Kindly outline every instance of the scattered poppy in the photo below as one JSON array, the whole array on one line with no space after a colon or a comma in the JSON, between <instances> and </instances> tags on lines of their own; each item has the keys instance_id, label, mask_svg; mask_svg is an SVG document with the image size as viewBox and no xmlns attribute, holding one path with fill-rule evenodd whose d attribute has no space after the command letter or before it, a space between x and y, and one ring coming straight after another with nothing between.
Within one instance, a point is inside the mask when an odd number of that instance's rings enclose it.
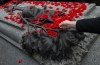
<instances>
[{"instance_id":1,"label":"scattered poppy","mask_svg":"<svg viewBox=\"0 0 100 65\"><path fill-rule=\"evenodd\" d=\"M18 63L22 63L23 60L20 58L16 61L18 61Z\"/></svg>"},{"instance_id":2,"label":"scattered poppy","mask_svg":"<svg viewBox=\"0 0 100 65\"><path fill-rule=\"evenodd\" d=\"M7 20L10 18L7 16L3 17Z\"/></svg>"}]
</instances>

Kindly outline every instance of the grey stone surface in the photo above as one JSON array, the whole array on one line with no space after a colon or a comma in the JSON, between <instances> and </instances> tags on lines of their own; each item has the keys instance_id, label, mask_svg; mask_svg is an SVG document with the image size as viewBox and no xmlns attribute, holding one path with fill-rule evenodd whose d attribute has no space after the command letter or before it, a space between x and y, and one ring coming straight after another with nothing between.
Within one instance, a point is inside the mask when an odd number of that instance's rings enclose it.
<instances>
[{"instance_id":1,"label":"grey stone surface","mask_svg":"<svg viewBox=\"0 0 100 65\"><path fill-rule=\"evenodd\" d=\"M91 12L93 13L90 14L90 18L91 16L91 15L95 17L100 17L100 6L96 6L95 10Z\"/></svg>"},{"instance_id":2,"label":"grey stone surface","mask_svg":"<svg viewBox=\"0 0 100 65\"><path fill-rule=\"evenodd\" d=\"M86 56L82 62L82 64L80 65L100 65L100 35L97 40L95 42Z\"/></svg>"},{"instance_id":3,"label":"grey stone surface","mask_svg":"<svg viewBox=\"0 0 100 65\"><path fill-rule=\"evenodd\" d=\"M29 56L24 53L17 48L12 45L7 41L0 37L0 65L40 65L33 60L35 59L33 59ZM18 59L22 58L20 59L22 59L22 63L18 63Z\"/></svg>"}]
</instances>

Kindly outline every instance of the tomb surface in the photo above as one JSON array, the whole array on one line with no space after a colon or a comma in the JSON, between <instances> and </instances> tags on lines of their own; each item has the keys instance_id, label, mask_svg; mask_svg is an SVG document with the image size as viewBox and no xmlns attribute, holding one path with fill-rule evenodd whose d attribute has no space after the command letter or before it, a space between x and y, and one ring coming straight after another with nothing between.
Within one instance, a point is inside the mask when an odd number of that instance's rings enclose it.
<instances>
[{"instance_id":1,"label":"tomb surface","mask_svg":"<svg viewBox=\"0 0 100 65\"><path fill-rule=\"evenodd\" d=\"M39 64L48 65L79 65L84 57L88 52L90 47L92 46L93 42L97 37L98 36L97 34L83 33L79 33L75 31L74 32L69 30L64 32L59 36L64 35L66 36L64 37L60 37L60 38L56 35L55 31L49 31L49 33L47 29L47 31L50 36L50 38L49 39L46 35L46 40L51 43L52 40L50 39L59 39L58 41L61 39L60 43L58 42L60 45L61 50L56 50L54 49L59 46L55 45L55 47L51 47L56 43L52 43L52 45L48 44L47 42L47 45L42 44L40 46L40 48L36 48L35 49L35 45L39 47L39 45L37 45L35 44L31 49L31 44L27 44L27 42L29 43L32 42L30 39L28 40L27 33L27 32L32 31L31 37L29 36L32 40L34 40L38 37L33 36L32 36L35 32L33 32L34 31L34 27L27 25L29 24L32 25L29 23L27 23L26 19L22 19L26 22L22 22L21 19L24 16L20 16L20 13L22 13L27 10L27 7L30 13L30 9L35 8L32 6L34 6L39 9L44 9L45 5L47 5L45 11L50 11L51 15L53 10L53 14L55 13L54 11L57 11L56 15L57 14L62 13L62 10L66 15L62 18L55 16L50 19L53 19L53 23L51 27L51 24L46 25L45 23L44 27L49 29L50 28L52 27L54 30L59 29L58 24L60 23L67 18L69 20L75 20L87 18L91 18L98 17L90 13L94 13L91 11L94 11L96 9L96 5L92 3L87 3L69 2L49 2L33 1L35 2L29 1L24 1L26 2L21 2L21 3L17 5L20 9L18 10L15 10L11 12L12 14L11 16L10 13L5 11L6 8L5 7L1 7L0 12L2 12L2 14L0 14L0 31L1 29L0 36L3 38L8 41L16 47L21 50L25 52L27 51L27 52L31 53L33 58L39 62ZM41 24L37 25L36 29L41 30L41 27L38 26ZM33 25L34 22L36 25L37 21L35 23L33 20L31 20ZM56 18L57 18L59 22L55 23L56 22ZM53 53L51 53L51 49L53 48ZM45 15L43 18L47 18ZM39 44L39 43L39 42L36 41L37 44ZM72 52L68 52L70 49L71 51ZM61 33L63 31L65 30L61 30ZM65 38L67 39L65 39L63 43L63 40ZM10 2L9 5L12 5ZM21 9L24 9L23 12ZM60 33L60 32L57 32L57 34ZM63 44L66 43L65 46ZM46 46L49 47L47 49ZM56 54L52 54L54 53L55 50L55 53ZM65 53L66 51L69 53ZM49 55L47 54L45 53L49 53ZM47 19L50 21L52 20ZM37 10L33 11L36 12L36 11ZM41 36L39 37L40 39L41 37ZM40 50L38 51L37 49L38 49ZM47 52L44 51L47 50ZM50 54L49 51L49 49L50 50ZM32 54L33 52L35 54ZM24 49L23 47L24 44ZM24 36L24 40L23 38ZM70 44L71 42L71 46ZM48 46L50 45L50 47ZM59 49L58 47L57 49ZM58 57L57 55L58 53ZM30 19L29 20L30 22ZM60 20L62 21L59 21ZM65 41L66 40L68 41ZM62 46L61 44L62 43ZM66 48L63 48L64 47ZM34 50L36 51L33 51Z\"/></svg>"}]
</instances>

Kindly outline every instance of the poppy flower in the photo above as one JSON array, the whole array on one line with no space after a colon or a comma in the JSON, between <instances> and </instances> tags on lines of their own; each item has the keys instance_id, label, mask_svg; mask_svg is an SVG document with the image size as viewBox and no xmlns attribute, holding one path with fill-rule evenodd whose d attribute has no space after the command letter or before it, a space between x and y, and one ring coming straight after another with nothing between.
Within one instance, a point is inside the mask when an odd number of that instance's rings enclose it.
<instances>
[{"instance_id":1,"label":"poppy flower","mask_svg":"<svg viewBox=\"0 0 100 65\"><path fill-rule=\"evenodd\" d=\"M43 30L41 28L39 32L41 33Z\"/></svg>"},{"instance_id":2,"label":"poppy flower","mask_svg":"<svg viewBox=\"0 0 100 65\"><path fill-rule=\"evenodd\" d=\"M75 13L70 13L70 17L73 18L75 15Z\"/></svg>"},{"instance_id":3,"label":"poppy flower","mask_svg":"<svg viewBox=\"0 0 100 65\"><path fill-rule=\"evenodd\" d=\"M36 30L31 31L34 33L36 33Z\"/></svg>"},{"instance_id":4,"label":"poppy flower","mask_svg":"<svg viewBox=\"0 0 100 65\"><path fill-rule=\"evenodd\" d=\"M46 13L50 12L48 11L50 10L45 10Z\"/></svg>"},{"instance_id":5,"label":"poppy flower","mask_svg":"<svg viewBox=\"0 0 100 65\"><path fill-rule=\"evenodd\" d=\"M34 6L30 6L30 9L34 8L32 7Z\"/></svg>"},{"instance_id":6,"label":"poppy flower","mask_svg":"<svg viewBox=\"0 0 100 65\"><path fill-rule=\"evenodd\" d=\"M79 9L76 10L77 14L78 13L82 11Z\"/></svg>"},{"instance_id":7,"label":"poppy flower","mask_svg":"<svg viewBox=\"0 0 100 65\"><path fill-rule=\"evenodd\" d=\"M59 8L56 8L56 10L59 10Z\"/></svg>"},{"instance_id":8,"label":"poppy flower","mask_svg":"<svg viewBox=\"0 0 100 65\"><path fill-rule=\"evenodd\" d=\"M55 6L59 6L59 4L57 3L55 3Z\"/></svg>"},{"instance_id":9,"label":"poppy flower","mask_svg":"<svg viewBox=\"0 0 100 65\"><path fill-rule=\"evenodd\" d=\"M65 8L61 10L64 12L67 12L66 8Z\"/></svg>"},{"instance_id":10,"label":"poppy flower","mask_svg":"<svg viewBox=\"0 0 100 65\"><path fill-rule=\"evenodd\" d=\"M53 28L56 28L54 29L59 28L59 23L57 23L53 25Z\"/></svg>"},{"instance_id":11,"label":"poppy flower","mask_svg":"<svg viewBox=\"0 0 100 65\"><path fill-rule=\"evenodd\" d=\"M54 37L58 36L57 35L57 32L49 30L48 29L47 34L48 34Z\"/></svg>"},{"instance_id":12,"label":"poppy flower","mask_svg":"<svg viewBox=\"0 0 100 65\"><path fill-rule=\"evenodd\" d=\"M17 60L19 62L17 63L22 63L23 60L21 58Z\"/></svg>"},{"instance_id":13,"label":"poppy flower","mask_svg":"<svg viewBox=\"0 0 100 65\"><path fill-rule=\"evenodd\" d=\"M3 17L7 20L10 18L7 16Z\"/></svg>"},{"instance_id":14,"label":"poppy flower","mask_svg":"<svg viewBox=\"0 0 100 65\"><path fill-rule=\"evenodd\" d=\"M68 20L68 14L66 14L63 16L63 20L67 20L66 19Z\"/></svg>"},{"instance_id":15,"label":"poppy flower","mask_svg":"<svg viewBox=\"0 0 100 65\"><path fill-rule=\"evenodd\" d=\"M20 28L24 28L24 24L21 24Z\"/></svg>"},{"instance_id":16,"label":"poppy flower","mask_svg":"<svg viewBox=\"0 0 100 65\"><path fill-rule=\"evenodd\" d=\"M84 14L80 13L79 12L79 16L82 16Z\"/></svg>"},{"instance_id":17,"label":"poppy flower","mask_svg":"<svg viewBox=\"0 0 100 65\"><path fill-rule=\"evenodd\" d=\"M0 6L1 9L3 7L1 6Z\"/></svg>"},{"instance_id":18,"label":"poppy flower","mask_svg":"<svg viewBox=\"0 0 100 65\"><path fill-rule=\"evenodd\" d=\"M79 18L78 14L77 16L76 14L75 18Z\"/></svg>"},{"instance_id":19,"label":"poppy flower","mask_svg":"<svg viewBox=\"0 0 100 65\"><path fill-rule=\"evenodd\" d=\"M20 17L21 16L17 15L15 17L16 21L18 19L20 19Z\"/></svg>"},{"instance_id":20,"label":"poppy flower","mask_svg":"<svg viewBox=\"0 0 100 65\"><path fill-rule=\"evenodd\" d=\"M50 6L47 8L54 9L52 8L54 7Z\"/></svg>"},{"instance_id":21,"label":"poppy flower","mask_svg":"<svg viewBox=\"0 0 100 65\"><path fill-rule=\"evenodd\" d=\"M53 1L51 4L52 5L54 5Z\"/></svg>"},{"instance_id":22,"label":"poppy flower","mask_svg":"<svg viewBox=\"0 0 100 65\"><path fill-rule=\"evenodd\" d=\"M48 18L48 15L47 14L43 14L41 18L44 19Z\"/></svg>"},{"instance_id":23,"label":"poppy flower","mask_svg":"<svg viewBox=\"0 0 100 65\"><path fill-rule=\"evenodd\" d=\"M42 7L44 7L44 4L41 4Z\"/></svg>"},{"instance_id":24,"label":"poppy flower","mask_svg":"<svg viewBox=\"0 0 100 65\"><path fill-rule=\"evenodd\" d=\"M81 7L83 10L86 10L87 6L84 4L82 4Z\"/></svg>"},{"instance_id":25,"label":"poppy flower","mask_svg":"<svg viewBox=\"0 0 100 65\"><path fill-rule=\"evenodd\" d=\"M73 5L77 5L77 2L73 2Z\"/></svg>"},{"instance_id":26,"label":"poppy flower","mask_svg":"<svg viewBox=\"0 0 100 65\"><path fill-rule=\"evenodd\" d=\"M12 21L16 21L15 20L13 16L10 16L10 20Z\"/></svg>"},{"instance_id":27,"label":"poppy flower","mask_svg":"<svg viewBox=\"0 0 100 65\"><path fill-rule=\"evenodd\" d=\"M22 20L18 19L17 22L19 24L23 23L22 22Z\"/></svg>"},{"instance_id":28,"label":"poppy flower","mask_svg":"<svg viewBox=\"0 0 100 65\"><path fill-rule=\"evenodd\" d=\"M51 28L50 24L48 24L50 23L46 24L45 23L44 28Z\"/></svg>"}]
</instances>

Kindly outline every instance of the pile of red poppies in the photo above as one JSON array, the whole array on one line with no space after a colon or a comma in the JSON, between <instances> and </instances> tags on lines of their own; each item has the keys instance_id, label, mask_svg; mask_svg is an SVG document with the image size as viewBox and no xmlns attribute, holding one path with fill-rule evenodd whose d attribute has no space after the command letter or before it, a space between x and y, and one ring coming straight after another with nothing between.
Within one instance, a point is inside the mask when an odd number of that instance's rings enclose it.
<instances>
[{"instance_id":1,"label":"pile of red poppies","mask_svg":"<svg viewBox=\"0 0 100 65\"><path fill-rule=\"evenodd\" d=\"M66 14L61 11L54 11L54 14L50 16L50 18L54 21L51 23L52 22L48 23L50 22L44 24L44 22L42 26L45 28L52 29L59 29L59 24L63 21L67 19L68 20L72 20L73 18L74 16L74 15L71 15L72 16L73 16L72 18L70 17L69 18L69 14ZM42 13L33 20L32 19L32 23L37 23L35 24L40 23L40 24L37 24L41 26L41 23L40 22L42 21L39 21L39 18L45 19L44 20L48 18L49 16L48 14L45 14L48 13L50 10L46 10L46 12L46 13L43 13ZM55 37L57 36L57 32L56 32L52 30L47 30L47 33L52 36Z\"/></svg>"},{"instance_id":2,"label":"pile of red poppies","mask_svg":"<svg viewBox=\"0 0 100 65\"><path fill-rule=\"evenodd\" d=\"M65 20L70 20L71 22L74 18L78 18L83 15L83 13L87 8L86 4L82 2L78 3L80 2L57 2L43 1L24 1L19 4L22 4L27 3L28 4L32 4L36 6L42 6L42 7L46 5L47 5L48 10L46 10L46 12L50 12L48 11L51 10L55 8L56 7L55 11L51 18L53 18L51 19L55 22L51 23L48 23L43 26L46 28L50 28L55 29L59 28L59 23L60 23ZM25 27L24 26L24 24L23 24L21 19L20 18L19 14L15 14L17 15L11 15L5 16L5 19L8 20L14 21L18 23L18 24L22 24L21 28ZM49 30L47 31L48 33L49 34L53 36L57 36L57 33L53 31ZM42 18L44 19L48 18L48 15L46 14L42 14ZM15 1L16 0L13 0L9 2L4 5L8 5ZM57 14L61 13L64 12L63 16L58 16ZM41 15L35 18L36 20L37 21L37 19L41 17ZM60 5L61 8L59 8ZM30 8L32 8L31 6ZM35 22L37 23L39 22Z\"/></svg>"},{"instance_id":3,"label":"pile of red poppies","mask_svg":"<svg viewBox=\"0 0 100 65\"><path fill-rule=\"evenodd\" d=\"M7 13L8 15L4 17L6 20L10 20L12 23L16 23L22 28L24 28L24 23L23 23L21 18L20 17L19 13L15 13L13 11L11 16L9 13Z\"/></svg>"}]
</instances>

